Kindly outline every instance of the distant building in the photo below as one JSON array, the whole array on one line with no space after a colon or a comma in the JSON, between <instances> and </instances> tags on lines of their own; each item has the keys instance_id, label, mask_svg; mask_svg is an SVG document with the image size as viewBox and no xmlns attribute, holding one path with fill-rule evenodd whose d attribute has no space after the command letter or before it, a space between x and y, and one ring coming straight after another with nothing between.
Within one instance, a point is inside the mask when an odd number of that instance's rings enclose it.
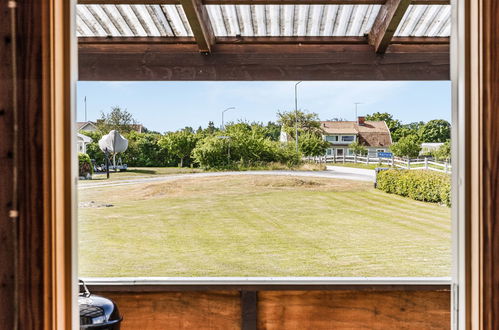
<instances>
[{"instance_id":1,"label":"distant building","mask_svg":"<svg viewBox=\"0 0 499 330\"><path fill-rule=\"evenodd\" d=\"M421 147L420 155L428 155L437 150L443 145L445 144L443 143L423 143L422 142Z\"/></svg>"},{"instance_id":2,"label":"distant building","mask_svg":"<svg viewBox=\"0 0 499 330\"><path fill-rule=\"evenodd\" d=\"M100 119L95 122L90 121L84 122L77 122L77 130L80 131L94 132L98 130L97 124L99 123ZM132 130L137 132L138 133L143 133L145 127L141 124L132 124L129 126L133 129Z\"/></svg>"},{"instance_id":3,"label":"distant building","mask_svg":"<svg viewBox=\"0 0 499 330\"><path fill-rule=\"evenodd\" d=\"M387 152L392 144L391 132L384 121L366 121L364 117L358 117L358 121L321 121L321 127L324 132L323 136L325 140L329 142L330 146L325 154L329 156L334 155L338 157L347 156L351 156L355 153L348 147L353 142L357 141L367 149L369 156L376 157L379 152Z\"/></svg>"},{"instance_id":4,"label":"distant building","mask_svg":"<svg viewBox=\"0 0 499 330\"><path fill-rule=\"evenodd\" d=\"M87 122L77 122L77 131L81 131L94 132L98 130L96 125L94 122L90 121L85 121Z\"/></svg>"},{"instance_id":5,"label":"distant building","mask_svg":"<svg viewBox=\"0 0 499 330\"><path fill-rule=\"evenodd\" d=\"M91 143L93 141L92 138L89 137L83 134L77 133L77 151L80 153L86 153L86 150L87 144Z\"/></svg>"}]
</instances>

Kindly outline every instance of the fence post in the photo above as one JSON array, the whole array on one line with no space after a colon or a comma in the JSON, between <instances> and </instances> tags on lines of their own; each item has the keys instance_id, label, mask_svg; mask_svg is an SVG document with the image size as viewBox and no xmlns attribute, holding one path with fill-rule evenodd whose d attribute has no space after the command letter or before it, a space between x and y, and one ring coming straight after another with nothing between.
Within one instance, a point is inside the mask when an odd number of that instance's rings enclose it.
<instances>
[{"instance_id":1,"label":"fence post","mask_svg":"<svg viewBox=\"0 0 499 330\"><path fill-rule=\"evenodd\" d=\"M428 158L426 157L425 156L424 161L425 170L428 170Z\"/></svg>"},{"instance_id":2,"label":"fence post","mask_svg":"<svg viewBox=\"0 0 499 330\"><path fill-rule=\"evenodd\" d=\"M354 154L354 162L356 165L357 161L357 154Z\"/></svg>"},{"instance_id":3,"label":"fence post","mask_svg":"<svg viewBox=\"0 0 499 330\"><path fill-rule=\"evenodd\" d=\"M407 169L410 169L410 158L408 158L407 161Z\"/></svg>"},{"instance_id":4,"label":"fence post","mask_svg":"<svg viewBox=\"0 0 499 330\"><path fill-rule=\"evenodd\" d=\"M335 149L333 149L333 163L336 163L336 156Z\"/></svg>"},{"instance_id":5,"label":"fence post","mask_svg":"<svg viewBox=\"0 0 499 330\"><path fill-rule=\"evenodd\" d=\"M343 152L342 159L343 165L345 162L345 155Z\"/></svg>"},{"instance_id":6,"label":"fence post","mask_svg":"<svg viewBox=\"0 0 499 330\"><path fill-rule=\"evenodd\" d=\"M394 165L394 156L392 152L391 162L391 166L394 167L395 163Z\"/></svg>"},{"instance_id":7,"label":"fence post","mask_svg":"<svg viewBox=\"0 0 499 330\"><path fill-rule=\"evenodd\" d=\"M444 170L446 174L448 171L448 164L446 160L445 165L445 169Z\"/></svg>"},{"instance_id":8,"label":"fence post","mask_svg":"<svg viewBox=\"0 0 499 330\"><path fill-rule=\"evenodd\" d=\"M366 160L366 164L369 164L369 154L367 154Z\"/></svg>"}]
</instances>

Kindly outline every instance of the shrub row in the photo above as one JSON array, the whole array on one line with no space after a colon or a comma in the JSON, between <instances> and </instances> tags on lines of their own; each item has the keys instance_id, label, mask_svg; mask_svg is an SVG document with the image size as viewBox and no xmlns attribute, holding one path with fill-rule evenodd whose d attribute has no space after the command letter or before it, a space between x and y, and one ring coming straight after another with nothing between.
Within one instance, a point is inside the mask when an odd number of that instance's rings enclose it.
<instances>
[{"instance_id":1,"label":"shrub row","mask_svg":"<svg viewBox=\"0 0 499 330\"><path fill-rule=\"evenodd\" d=\"M450 207L451 203L451 190L450 175L431 171L419 170L401 170L389 169L391 170L381 171L377 174L377 188L385 192L399 195L411 198L415 200L429 202L444 204Z\"/></svg>"}]
</instances>

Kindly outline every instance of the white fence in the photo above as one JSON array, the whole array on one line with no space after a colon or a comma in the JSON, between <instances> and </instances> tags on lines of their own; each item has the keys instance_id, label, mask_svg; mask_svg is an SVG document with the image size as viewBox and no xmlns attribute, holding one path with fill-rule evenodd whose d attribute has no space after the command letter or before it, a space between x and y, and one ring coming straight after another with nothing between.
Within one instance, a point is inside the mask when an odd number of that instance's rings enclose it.
<instances>
[{"instance_id":1,"label":"white fence","mask_svg":"<svg viewBox=\"0 0 499 330\"><path fill-rule=\"evenodd\" d=\"M451 173L451 165L447 162L439 162L427 157L424 158L412 159L397 157L385 158L381 157L359 156L324 156L320 157L308 158L308 160L314 161L320 163L347 163L370 164L380 165L380 167L385 166L415 170L428 170L446 173Z\"/></svg>"}]
</instances>

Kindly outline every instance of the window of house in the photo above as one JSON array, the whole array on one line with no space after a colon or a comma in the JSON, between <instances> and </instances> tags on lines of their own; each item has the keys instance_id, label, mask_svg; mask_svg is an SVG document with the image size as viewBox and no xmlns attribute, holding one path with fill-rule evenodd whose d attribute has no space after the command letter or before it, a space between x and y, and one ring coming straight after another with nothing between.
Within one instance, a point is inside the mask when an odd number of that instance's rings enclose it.
<instances>
[{"instance_id":1,"label":"window of house","mask_svg":"<svg viewBox=\"0 0 499 330\"><path fill-rule=\"evenodd\" d=\"M349 135L347 136L342 136L341 139L342 142L353 142L355 140L355 136Z\"/></svg>"},{"instance_id":2,"label":"window of house","mask_svg":"<svg viewBox=\"0 0 499 330\"><path fill-rule=\"evenodd\" d=\"M327 136L326 137L326 141L331 142L337 142L338 140L338 136L334 135L334 136L329 135Z\"/></svg>"}]
</instances>

